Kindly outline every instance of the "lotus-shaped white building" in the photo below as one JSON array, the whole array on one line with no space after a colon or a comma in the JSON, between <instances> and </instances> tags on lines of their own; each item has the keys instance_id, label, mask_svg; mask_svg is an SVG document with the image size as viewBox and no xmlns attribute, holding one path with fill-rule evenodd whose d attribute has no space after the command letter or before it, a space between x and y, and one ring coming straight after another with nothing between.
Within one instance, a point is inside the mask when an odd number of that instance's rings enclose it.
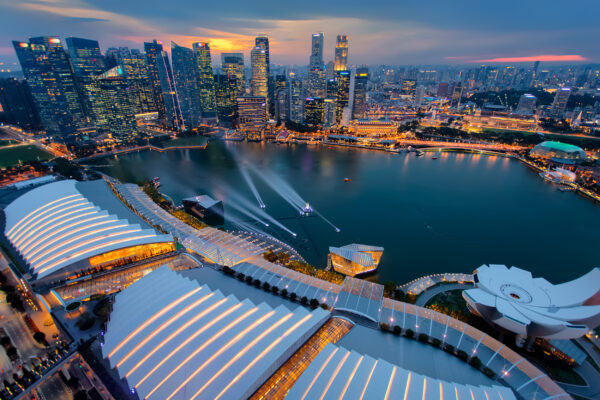
<instances>
[{"instance_id":1,"label":"lotus-shaped white building","mask_svg":"<svg viewBox=\"0 0 600 400\"><path fill-rule=\"evenodd\" d=\"M596 268L578 279L555 286L543 278L533 278L530 272L514 267L508 268L503 265L483 265L474 272L475 289L464 290L463 295L470 310L490 322L523 337L553 339L571 339L580 337L600 324L600 270Z\"/></svg>"}]
</instances>

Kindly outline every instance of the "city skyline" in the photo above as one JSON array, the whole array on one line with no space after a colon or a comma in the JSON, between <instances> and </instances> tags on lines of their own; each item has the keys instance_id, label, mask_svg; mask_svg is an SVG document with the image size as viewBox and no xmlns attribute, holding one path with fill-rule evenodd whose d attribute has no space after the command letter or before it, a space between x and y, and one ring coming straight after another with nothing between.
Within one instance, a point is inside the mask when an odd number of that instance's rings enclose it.
<instances>
[{"instance_id":1,"label":"city skyline","mask_svg":"<svg viewBox=\"0 0 600 400\"><path fill-rule=\"evenodd\" d=\"M271 65L304 65L311 48L311 34L324 31L324 62L333 60L336 35L347 34L351 45L348 62L353 65L370 64L389 64L393 65L424 64L514 63L536 60L560 63L599 62L599 46L592 38L597 37L599 29L592 19L593 12L583 14L584 4L576 10L568 9L561 13L554 12L552 2L534 1L517 9L511 3L497 9L468 0L463 1L461 7L436 1L431 6L436 12L431 14L416 5L377 3L366 9L362 3L348 2L343 9L327 4L306 4L281 7L268 3L262 3L250 9L243 5L223 8L211 4L196 7L184 0L162 6L144 7L137 0L125 4L109 1L96 6L84 0L27 1L15 3L0 1L1 23L0 61L9 66L17 61L9 41L16 38L52 34L62 39L72 36L98 40L104 52L108 47L121 46L141 48L144 42L156 37L166 43L172 41L189 48L193 42L205 41L209 43L214 54L225 52L242 52L248 58L256 35L265 34L270 38ZM585 0L591 10L596 4Z\"/></svg>"}]
</instances>

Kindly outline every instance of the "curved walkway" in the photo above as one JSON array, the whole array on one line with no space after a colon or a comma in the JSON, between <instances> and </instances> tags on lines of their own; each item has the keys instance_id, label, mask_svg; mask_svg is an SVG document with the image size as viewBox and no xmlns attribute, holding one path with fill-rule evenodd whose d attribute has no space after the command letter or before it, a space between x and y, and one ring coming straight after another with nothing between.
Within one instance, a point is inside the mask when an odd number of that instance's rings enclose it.
<instances>
[{"instance_id":1,"label":"curved walkway","mask_svg":"<svg viewBox=\"0 0 600 400\"><path fill-rule=\"evenodd\" d=\"M463 284L455 283L453 284L441 284L425 291L417 298L416 305L419 306L424 307L427 303L430 300L436 295L442 293L454 290L462 289L466 289L473 288L473 284Z\"/></svg>"}]
</instances>

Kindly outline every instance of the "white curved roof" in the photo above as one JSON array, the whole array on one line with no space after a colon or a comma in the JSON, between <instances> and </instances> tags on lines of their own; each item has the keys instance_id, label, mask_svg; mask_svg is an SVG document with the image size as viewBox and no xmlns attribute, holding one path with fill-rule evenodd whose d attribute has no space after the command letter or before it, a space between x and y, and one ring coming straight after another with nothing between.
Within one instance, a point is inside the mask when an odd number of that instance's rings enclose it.
<instances>
[{"instance_id":1,"label":"white curved roof","mask_svg":"<svg viewBox=\"0 0 600 400\"><path fill-rule=\"evenodd\" d=\"M405 399L434 400L445 399L468 400L511 400L516 398L513 392L507 387L497 386L488 387L484 386L465 385L443 381L425 376L402 368L381 359L375 359L367 355L363 355L329 343L317 356L292 387L285 398L292 400L316 399L335 400L339 399Z\"/></svg>"},{"instance_id":2,"label":"white curved roof","mask_svg":"<svg viewBox=\"0 0 600 400\"><path fill-rule=\"evenodd\" d=\"M235 399L249 398L327 319L330 313L319 308L311 312L301 306L292 312L282 305L274 309L264 303L257 305L248 300L240 301L233 295L225 297L220 291L214 291L182 276L166 267L161 267L117 294L104 339L103 354L141 398L152 400Z\"/></svg>"},{"instance_id":3,"label":"white curved roof","mask_svg":"<svg viewBox=\"0 0 600 400\"><path fill-rule=\"evenodd\" d=\"M561 339L578 338L600 324L600 271L597 267L584 276L570 282L554 285L542 278L533 278L530 272L514 267L508 268L503 265L483 265L476 272L476 288L464 291L464 296L469 305L482 316L507 329L520 335Z\"/></svg>"},{"instance_id":4,"label":"white curved roof","mask_svg":"<svg viewBox=\"0 0 600 400\"><path fill-rule=\"evenodd\" d=\"M33 274L40 278L51 274L78 261L116 249L143 244L172 241L171 235L158 234L154 229L131 223L126 219L117 217L112 211L103 209L89 200L77 187L78 182L73 180L65 180L44 185L27 192L8 205L5 210L6 219L5 234L11 243L27 263ZM104 195L113 196L108 189ZM91 185L107 185L103 182Z\"/></svg>"},{"instance_id":5,"label":"white curved roof","mask_svg":"<svg viewBox=\"0 0 600 400\"><path fill-rule=\"evenodd\" d=\"M369 267L374 265L373 255L368 252L383 252L385 248L381 247L359 244L350 244L345 246L339 247L329 247L330 252L360 265L365 267Z\"/></svg>"}]
</instances>

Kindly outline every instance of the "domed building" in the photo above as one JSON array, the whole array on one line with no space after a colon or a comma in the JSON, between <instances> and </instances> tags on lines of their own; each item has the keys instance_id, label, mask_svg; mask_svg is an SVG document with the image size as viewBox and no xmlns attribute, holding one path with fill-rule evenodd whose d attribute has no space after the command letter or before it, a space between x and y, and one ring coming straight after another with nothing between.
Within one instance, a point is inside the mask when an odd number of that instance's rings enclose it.
<instances>
[{"instance_id":1,"label":"domed building","mask_svg":"<svg viewBox=\"0 0 600 400\"><path fill-rule=\"evenodd\" d=\"M577 146L555 141L545 141L535 146L530 152L531 157L544 159L560 163L569 164L574 164L582 162L587 159L585 151L581 148Z\"/></svg>"}]
</instances>

